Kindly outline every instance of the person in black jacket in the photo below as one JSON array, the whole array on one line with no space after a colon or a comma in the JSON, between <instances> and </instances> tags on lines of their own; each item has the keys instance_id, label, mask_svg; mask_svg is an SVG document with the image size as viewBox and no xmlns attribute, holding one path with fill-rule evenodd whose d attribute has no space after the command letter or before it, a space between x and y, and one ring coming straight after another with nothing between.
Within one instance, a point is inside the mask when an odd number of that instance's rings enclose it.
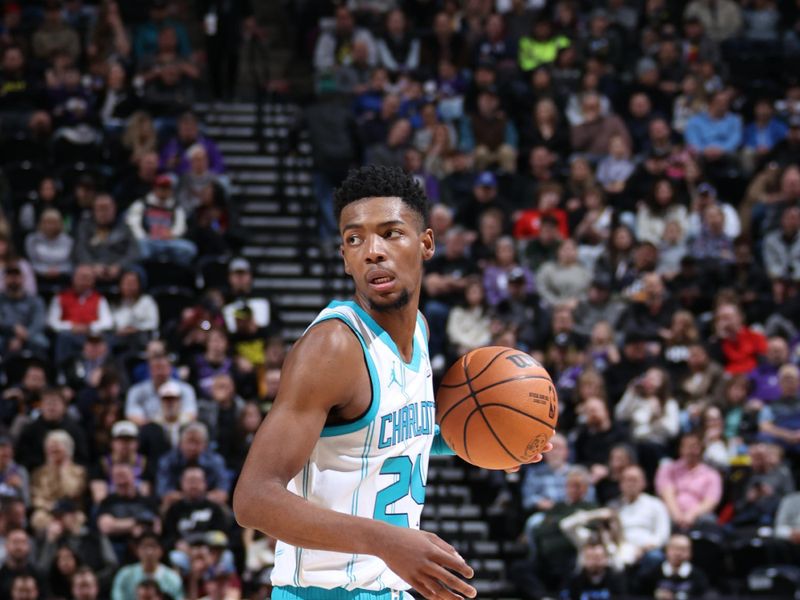
<instances>
[{"instance_id":1,"label":"person in black jacket","mask_svg":"<svg viewBox=\"0 0 800 600\"><path fill-rule=\"evenodd\" d=\"M669 598L673 600L685 600L705 597L709 589L709 582L705 574L691 563L692 555L692 549L690 539L684 534L675 534L670 537L666 547L666 559L663 563L652 570L641 575L639 583L639 595L660 598Z\"/></svg>"},{"instance_id":2,"label":"person in black jacket","mask_svg":"<svg viewBox=\"0 0 800 600\"><path fill-rule=\"evenodd\" d=\"M566 587L561 593L562 600L606 600L610 598L617 598L625 595L627 586L624 574L614 572L609 566L609 559L606 549L602 544L590 542L581 549L579 563L581 567L577 574L570 578Z\"/></svg>"},{"instance_id":3,"label":"person in black jacket","mask_svg":"<svg viewBox=\"0 0 800 600\"><path fill-rule=\"evenodd\" d=\"M212 531L228 531L229 523L225 513L221 506L207 497L206 475L202 468L195 466L189 466L182 472L180 485L183 497L170 506L165 515L163 523L163 538L168 548L174 548L186 552L187 546L183 544L191 534Z\"/></svg>"}]
</instances>

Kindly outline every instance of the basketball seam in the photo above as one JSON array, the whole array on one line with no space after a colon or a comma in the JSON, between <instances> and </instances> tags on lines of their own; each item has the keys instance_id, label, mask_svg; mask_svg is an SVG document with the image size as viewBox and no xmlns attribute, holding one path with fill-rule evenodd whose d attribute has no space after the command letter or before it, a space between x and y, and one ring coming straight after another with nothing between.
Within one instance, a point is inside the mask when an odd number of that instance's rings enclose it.
<instances>
[{"instance_id":1,"label":"basketball seam","mask_svg":"<svg viewBox=\"0 0 800 600\"><path fill-rule=\"evenodd\" d=\"M513 348L509 348L502 351L496 355L477 373L476 373L472 379L474 380L480 377L484 372L490 368L493 363L507 352L512 352L517 351ZM438 386L441 388L455 388L463 386L465 382L457 384L445 384L443 383ZM466 374L466 368L465 371Z\"/></svg>"},{"instance_id":2,"label":"basketball seam","mask_svg":"<svg viewBox=\"0 0 800 600\"><path fill-rule=\"evenodd\" d=\"M468 371L466 363L466 354L465 356L462 365L466 379L466 383L473 399L487 427L503 450L515 461L520 461L505 445L497 434L489 421L483 413L483 409L472 387L472 378ZM465 451L467 447L466 431L465 427L464 436ZM468 451L466 456L469 456Z\"/></svg>"},{"instance_id":3,"label":"basketball seam","mask_svg":"<svg viewBox=\"0 0 800 600\"><path fill-rule=\"evenodd\" d=\"M545 379L552 382L552 380L549 376L535 375L519 375L514 377L494 382L476 391L475 393L479 394L494 387L510 382L529 379ZM439 422L440 426L453 410L474 395L471 393L466 396L453 403L441 416Z\"/></svg>"},{"instance_id":4,"label":"basketball seam","mask_svg":"<svg viewBox=\"0 0 800 600\"><path fill-rule=\"evenodd\" d=\"M512 411L525 416L538 422L552 429L555 429L555 426L537 417L515 407L506 404L498 403L490 403L482 405L483 408L494 407L500 407L505 408Z\"/></svg>"}]
</instances>

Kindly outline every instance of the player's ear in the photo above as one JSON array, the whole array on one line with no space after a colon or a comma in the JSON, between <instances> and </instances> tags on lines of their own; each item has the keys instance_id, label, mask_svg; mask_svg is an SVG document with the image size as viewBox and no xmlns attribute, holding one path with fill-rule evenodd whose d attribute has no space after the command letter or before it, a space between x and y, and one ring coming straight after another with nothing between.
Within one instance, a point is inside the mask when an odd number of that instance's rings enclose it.
<instances>
[{"instance_id":1,"label":"player's ear","mask_svg":"<svg viewBox=\"0 0 800 600\"><path fill-rule=\"evenodd\" d=\"M422 232L421 237L421 241L423 256L423 260L428 260L433 257L435 249L434 234L431 228L427 228Z\"/></svg>"}]
</instances>

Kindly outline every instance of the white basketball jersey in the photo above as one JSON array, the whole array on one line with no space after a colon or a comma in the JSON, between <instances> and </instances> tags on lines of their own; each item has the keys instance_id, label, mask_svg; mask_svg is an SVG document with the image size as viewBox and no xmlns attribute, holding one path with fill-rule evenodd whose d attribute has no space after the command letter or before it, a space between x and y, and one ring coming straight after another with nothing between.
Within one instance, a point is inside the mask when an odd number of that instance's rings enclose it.
<instances>
[{"instance_id":1,"label":"white basketball jersey","mask_svg":"<svg viewBox=\"0 0 800 600\"><path fill-rule=\"evenodd\" d=\"M418 529L424 500L428 461L435 432L435 405L425 326L419 314L415 329L411 362L405 362L390 336L354 301L332 303L319 314L309 328L325 320L338 319L347 324L360 341L371 381L372 399L367 414L353 422L325 427L304 468L289 484L287 489L317 505L348 514L385 521L393 525ZM278 541L272 585L377 590L387 589L402 590L410 588L376 556L303 549ZM309 374L313 373L313 365L309 365Z\"/></svg>"}]
</instances>

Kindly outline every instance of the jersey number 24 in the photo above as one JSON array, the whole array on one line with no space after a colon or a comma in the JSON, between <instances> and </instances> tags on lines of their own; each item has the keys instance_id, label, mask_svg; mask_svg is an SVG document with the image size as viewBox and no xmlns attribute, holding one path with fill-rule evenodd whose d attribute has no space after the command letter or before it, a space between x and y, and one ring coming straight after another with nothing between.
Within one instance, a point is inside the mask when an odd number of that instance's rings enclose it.
<instances>
[{"instance_id":1,"label":"jersey number 24","mask_svg":"<svg viewBox=\"0 0 800 600\"><path fill-rule=\"evenodd\" d=\"M387 513L387 508L397 502L410 495L413 501L420 506L424 504L425 494L425 486L422 474L422 455L418 455L413 465L410 457L404 455L387 459L380 470L381 475L399 475L398 480L377 493L373 518L377 520L381 520L395 526L409 527L408 513L403 512Z\"/></svg>"}]
</instances>

